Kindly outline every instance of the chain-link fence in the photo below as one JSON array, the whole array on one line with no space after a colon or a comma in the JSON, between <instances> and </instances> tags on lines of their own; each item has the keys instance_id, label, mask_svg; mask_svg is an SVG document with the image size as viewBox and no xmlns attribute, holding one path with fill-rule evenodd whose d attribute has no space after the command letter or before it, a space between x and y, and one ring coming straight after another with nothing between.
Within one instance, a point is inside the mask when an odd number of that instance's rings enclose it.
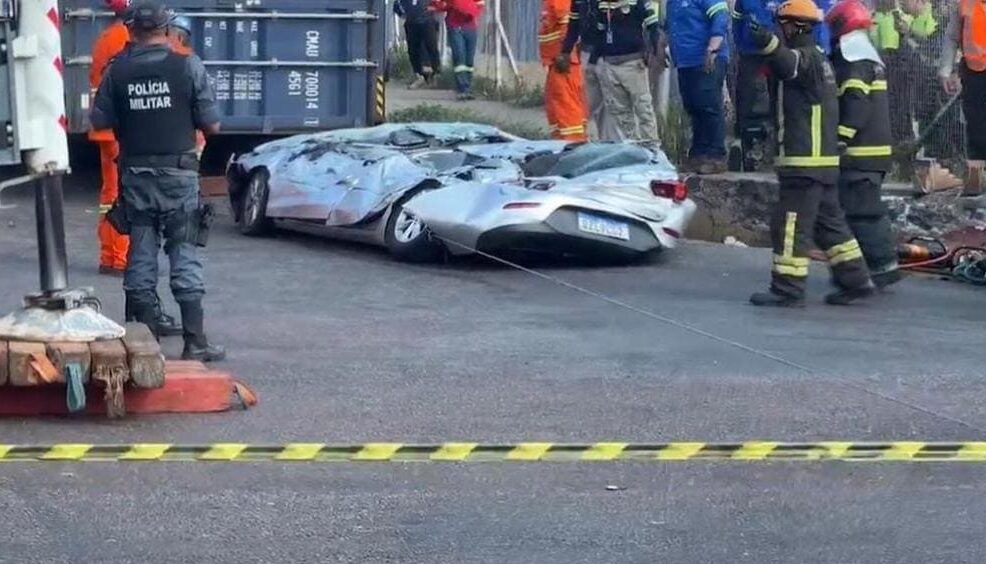
<instances>
[{"instance_id":1,"label":"chain-link fence","mask_svg":"<svg viewBox=\"0 0 986 564\"><path fill-rule=\"evenodd\" d=\"M946 94L937 76L949 18L956 9L955 0L879 0L873 7L876 24L871 35L887 67L888 85L894 143L903 157L909 148L920 149L919 155L937 160L949 167L962 169L965 156L964 127L958 98ZM902 172L908 172L906 162L900 161Z\"/></svg>"},{"instance_id":2,"label":"chain-link fence","mask_svg":"<svg viewBox=\"0 0 986 564\"><path fill-rule=\"evenodd\" d=\"M867 0L876 20L871 35L887 67L889 95L897 166L894 175L900 179L910 179L914 157L933 159L959 174L964 169L965 151L964 126L959 99L946 94L937 76L938 63L943 50L948 19L955 10L957 0ZM500 20L515 63L536 63L538 59L537 31L542 0L500 0ZM672 157L683 157L688 141L687 117L681 109L673 69L661 78L672 85L662 89L671 96L655 96L655 102L661 104L658 113L666 117L663 129L675 137ZM493 21L493 10L487 9L480 26L478 53L486 56L485 67L492 65L499 32ZM734 96L726 94L728 120L734 119ZM733 63L727 85L735 84L736 67ZM490 73L490 68L480 68L480 72ZM726 132L734 131L730 122ZM488 9L494 5L491 0L487 1ZM655 95L659 89L655 84Z\"/></svg>"}]
</instances>

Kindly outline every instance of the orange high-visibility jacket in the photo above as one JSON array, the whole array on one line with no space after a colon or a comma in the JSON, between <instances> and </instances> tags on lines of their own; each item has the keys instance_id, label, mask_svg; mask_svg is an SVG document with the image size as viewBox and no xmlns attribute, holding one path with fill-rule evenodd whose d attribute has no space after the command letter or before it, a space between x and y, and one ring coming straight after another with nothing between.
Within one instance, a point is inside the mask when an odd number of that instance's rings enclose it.
<instances>
[{"instance_id":1,"label":"orange high-visibility jacket","mask_svg":"<svg viewBox=\"0 0 986 564\"><path fill-rule=\"evenodd\" d=\"M94 101L95 94L102 80L103 74L110 60L122 51L130 39L128 31L122 20L117 19L101 33L94 43L92 49L92 63L90 68L89 79L91 91L90 99ZM98 142L110 142L115 140L112 130L90 130L88 139Z\"/></svg>"},{"instance_id":2,"label":"orange high-visibility jacket","mask_svg":"<svg viewBox=\"0 0 986 564\"><path fill-rule=\"evenodd\" d=\"M562 53L562 47L570 21L571 7L571 0L542 0L542 8L539 33L538 37L540 54L543 65L549 66ZM579 64L577 50L573 50L572 57L572 64Z\"/></svg>"},{"instance_id":3,"label":"orange high-visibility jacket","mask_svg":"<svg viewBox=\"0 0 986 564\"><path fill-rule=\"evenodd\" d=\"M961 46L963 57L968 67L972 70L978 72L986 71L986 4L981 0L961 0L960 11L962 20L961 35Z\"/></svg>"}]
</instances>

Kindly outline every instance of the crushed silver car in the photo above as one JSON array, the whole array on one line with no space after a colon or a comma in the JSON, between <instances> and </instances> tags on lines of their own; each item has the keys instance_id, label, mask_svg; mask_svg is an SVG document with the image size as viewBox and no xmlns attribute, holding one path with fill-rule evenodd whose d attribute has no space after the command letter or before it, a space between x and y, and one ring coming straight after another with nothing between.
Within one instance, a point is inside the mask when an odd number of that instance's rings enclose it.
<instances>
[{"instance_id":1,"label":"crushed silver car","mask_svg":"<svg viewBox=\"0 0 986 564\"><path fill-rule=\"evenodd\" d=\"M600 143L570 144L563 141L528 141L483 124L410 123L296 136L265 144L233 160L227 172L230 201L242 233L261 236L275 226L386 246L396 258L411 261L431 261L445 254L496 253L515 251L615 258L635 258L676 245L696 209L676 171L663 153L632 143Z\"/></svg>"}]
</instances>

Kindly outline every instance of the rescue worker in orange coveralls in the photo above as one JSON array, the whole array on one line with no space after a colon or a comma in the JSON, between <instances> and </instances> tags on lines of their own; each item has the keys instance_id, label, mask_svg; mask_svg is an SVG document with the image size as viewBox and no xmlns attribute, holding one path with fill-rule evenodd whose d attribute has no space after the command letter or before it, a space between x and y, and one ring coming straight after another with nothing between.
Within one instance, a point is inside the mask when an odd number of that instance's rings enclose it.
<instances>
[{"instance_id":1,"label":"rescue worker in orange coveralls","mask_svg":"<svg viewBox=\"0 0 986 564\"><path fill-rule=\"evenodd\" d=\"M119 146L114 137L112 130L89 130L88 138L99 146L102 183L100 193L99 221L97 230L100 243L99 273L121 276L126 267L129 243L127 236L119 234L107 220L106 215L117 198L118 188L117 159L119 155ZM128 9L129 0L105 0L106 5L115 15L114 19L96 40L92 49L92 62L89 74L90 89L94 95L101 82L104 70L112 58L122 51L129 40L129 33L124 21L124 12Z\"/></svg>"},{"instance_id":2,"label":"rescue worker in orange coveralls","mask_svg":"<svg viewBox=\"0 0 986 564\"><path fill-rule=\"evenodd\" d=\"M578 50L572 50L570 64L564 68L559 68L555 62L562 52L562 47L570 21L571 7L571 0L542 0L542 7L540 29L538 38L541 61L547 68L547 76L545 86L545 106L550 133L553 138L578 142L587 141L587 111L582 72L580 68Z\"/></svg>"},{"instance_id":3,"label":"rescue worker in orange coveralls","mask_svg":"<svg viewBox=\"0 0 986 564\"><path fill-rule=\"evenodd\" d=\"M118 233L105 217L118 197L119 179L117 161L119 154L119 146L111 129L101 130L91 129L87 137L98 145L100 154L101 178L99 217L97 232L100 242L99 273L122 277L127 265L129 245L129 236ZM122 51L131 40L126 20L130 0L104 0L105 6L115 14L110 24L97 38L92 47L92 60L89 76L92 98L100 85L104 72L112 59ZM173 317L164 313L159 302L157 309L158 335L163 336L183 335L182 327ZM128 321L134 320L129 310L125 315Z\"/></svg>"}]
</instances>

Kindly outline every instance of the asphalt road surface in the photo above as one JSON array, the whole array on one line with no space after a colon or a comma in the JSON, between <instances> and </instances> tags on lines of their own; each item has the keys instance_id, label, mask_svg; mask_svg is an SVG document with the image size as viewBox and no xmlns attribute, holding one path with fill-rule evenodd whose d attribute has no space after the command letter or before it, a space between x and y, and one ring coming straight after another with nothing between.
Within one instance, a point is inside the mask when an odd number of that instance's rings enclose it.
<instances>
[{"instance_id":1,"label":"asphalt road surface","mask_svg":"<svg viewBox=\"0 0 986 564\"><path fill-rule=\"evenodd\" d=\"M895 291L856 308L822 306L825 271L813 270L810 305L803 311L761 311L745 304L747 296L767 283L769 253L693 242L650 264L625 267L541 266L547 273L648 312L631 311L509 268L472 260L426 267L395 263L381 250L288 234L260 240L239 236L227 219L219 224L207 253L207 314L211 338L231 349L224 367L255 387L262 401L255 410L205 416L152 416L116 422L49 418L0 421L0 443L107 442L361 442L508 441L983 440L986 436L985 289L926 279L907 279ZM0 463L0 562L519 562L981 563L986 559L986 463L713 462L670 463L310 464L250 463ZM3 196L17 208L0 210L0 311L10 310L38 284L31 199ZM110 317L121 318L121 281L97 275L96 192L74 188L68 195L67 228L72 284L95 286ZM717 337L696 334L667 321L679 322ZM165 350L176 356L181 342L169 341Z\"/></svg>"}]
</instances>

